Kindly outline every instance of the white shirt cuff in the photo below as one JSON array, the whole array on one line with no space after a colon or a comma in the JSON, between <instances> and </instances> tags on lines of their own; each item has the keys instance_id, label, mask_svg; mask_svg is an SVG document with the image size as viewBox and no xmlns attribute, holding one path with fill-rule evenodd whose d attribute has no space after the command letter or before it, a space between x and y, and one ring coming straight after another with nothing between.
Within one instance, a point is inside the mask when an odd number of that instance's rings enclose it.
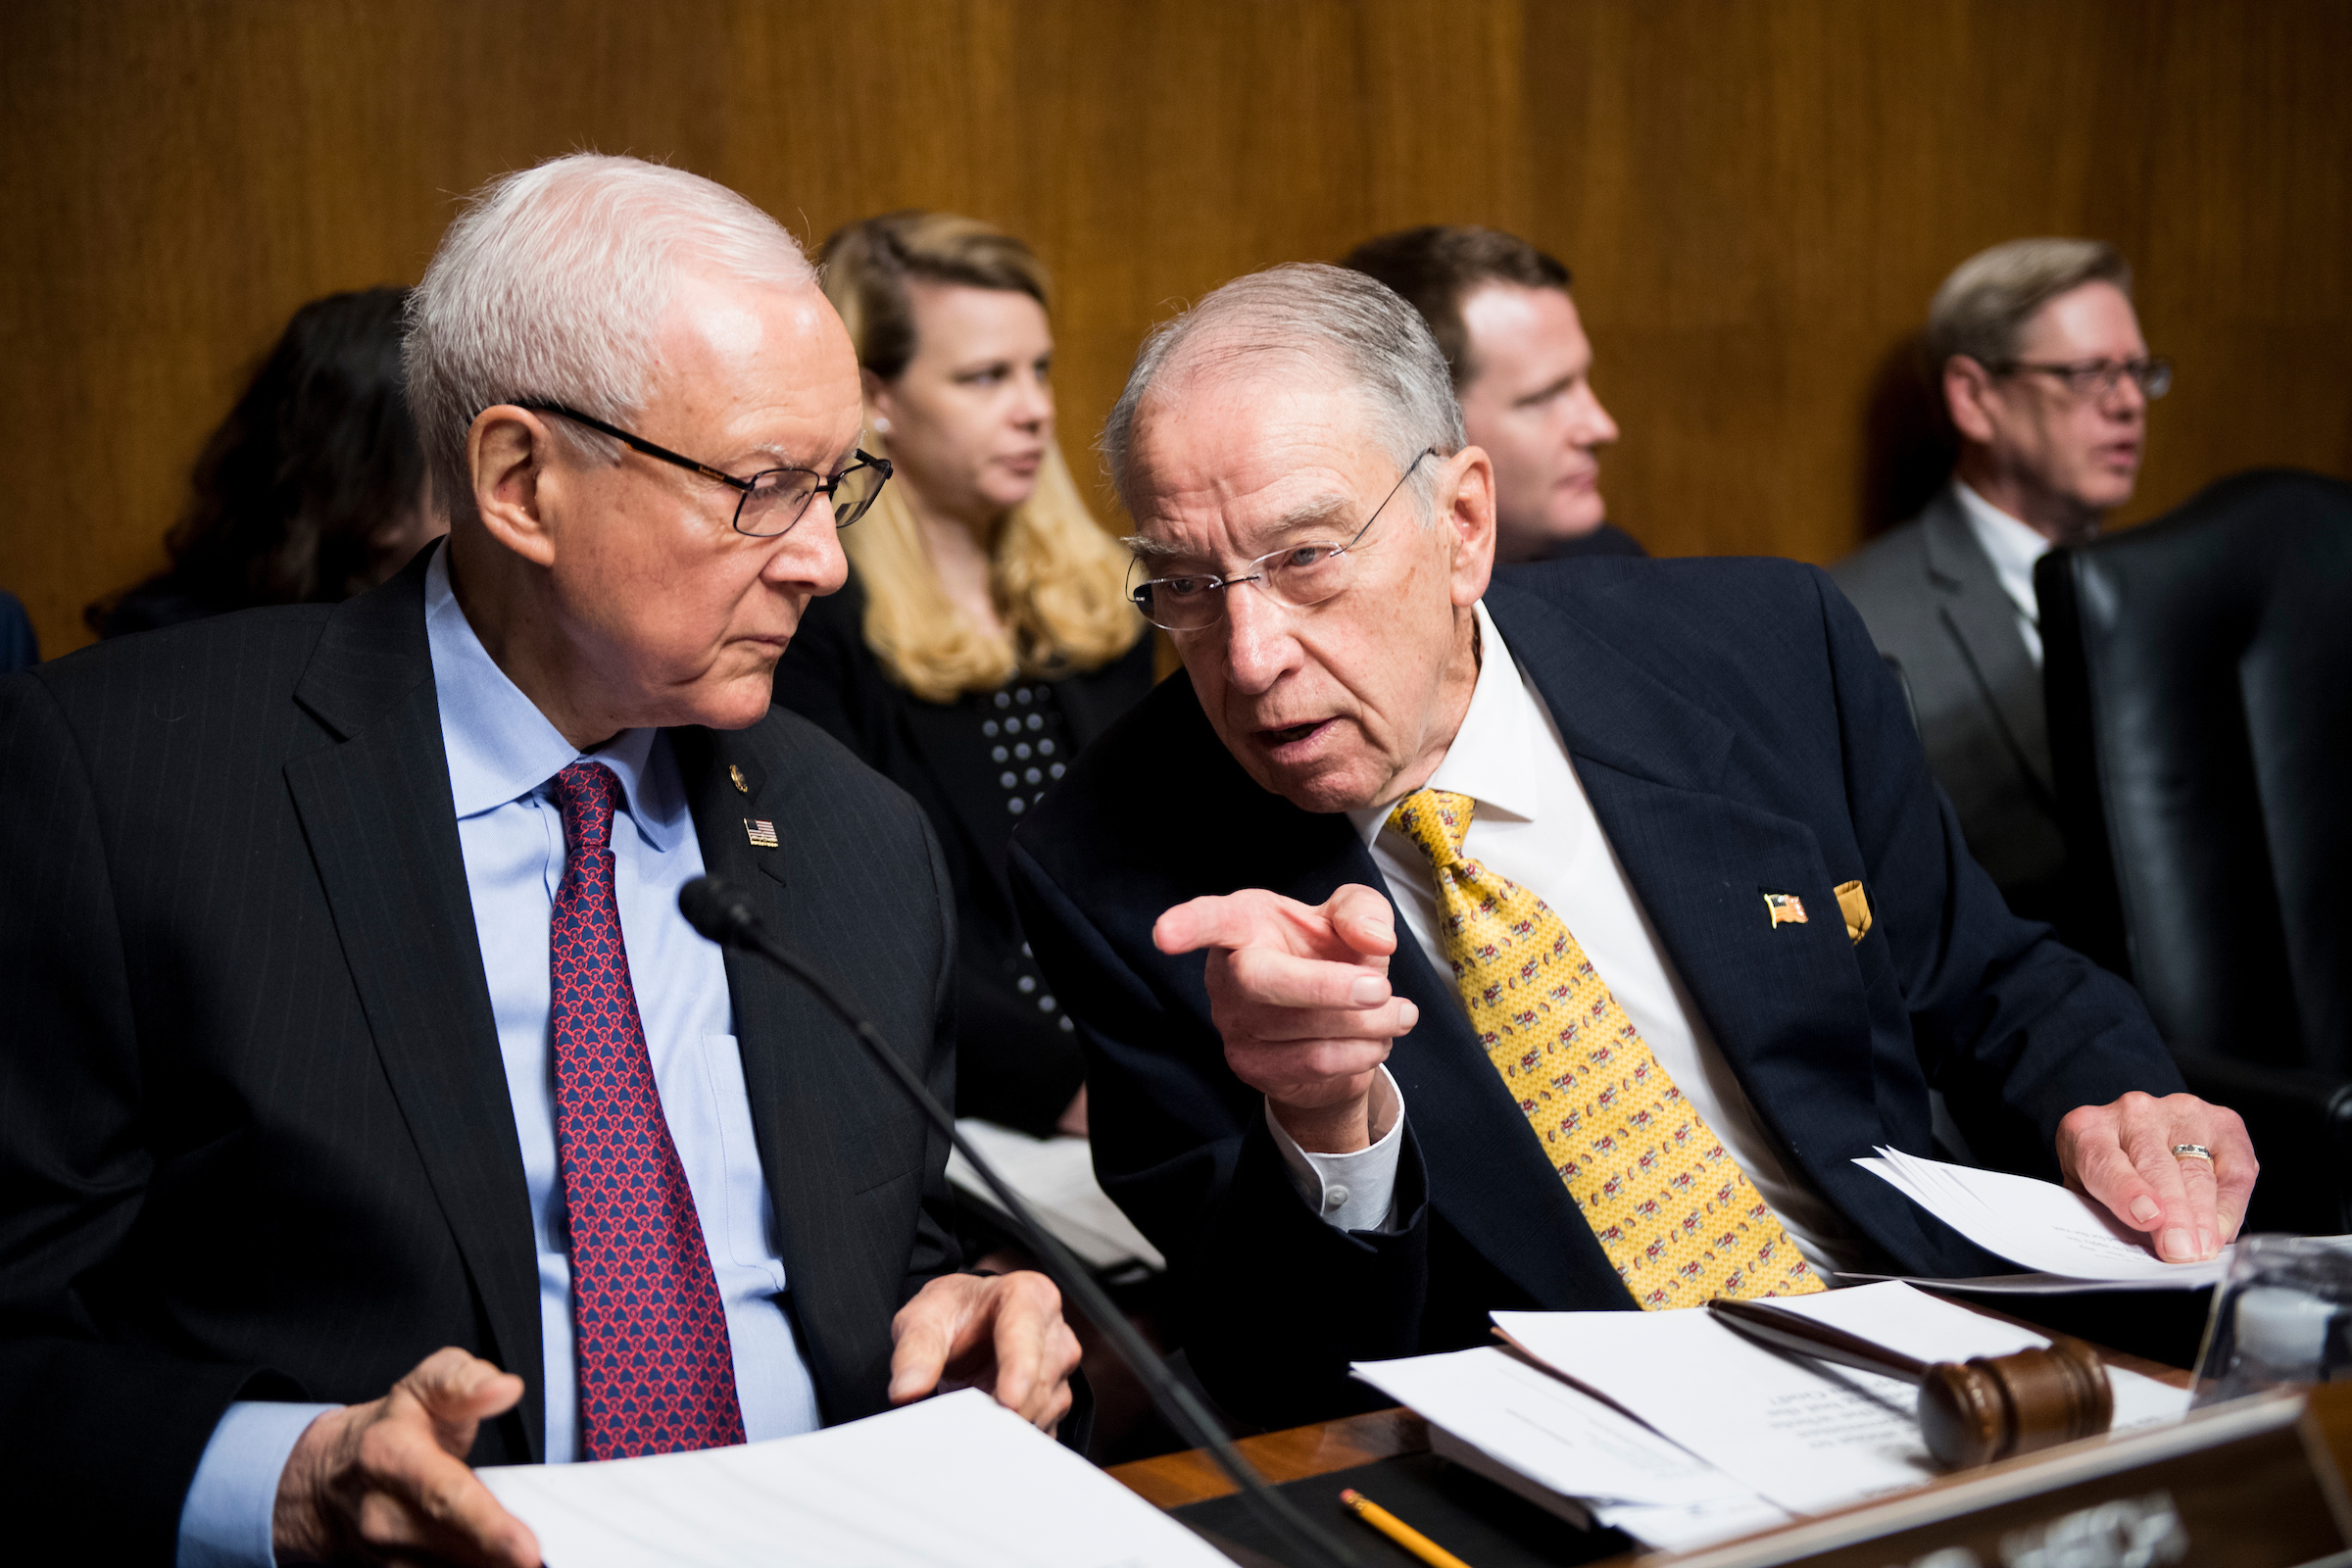
<instances>
[{"instance_id":1,"label":"white shirt cuff","mask_svg":"<svg viewBox=\"0 0 2352 1568\"><path fill-rule=\"evenodd\" d=\"M1285 1130L1267 1101L1264 1116L1300 1199L1328 1224L1344 1231L1368 1231L1383 1234L1395 1234L1394 1196L1404 1116L1400 1093L1384 1064L1379 1070L1381 1084L1375 1085L1374 1127L1380 1127L1379 1101L1384 1086L1390 1114L1385 1131L1366 1149L1347 1153L1306 1152Z\"/></svg>"},{"instance_id":2,"label":"white shirt cuff","mask_svg":"<svg viewBox=\"0 0 2352 1568\"><path fill-rule=\"evenodd\" d=\"M205 1448L183 1503L175 1559L177 1568L274 1568L273 1512L280 1480L291 1451L314 1419L339 1405L268 1401L236 1401L222 1415Z\"/></svg>"}]
</instances>

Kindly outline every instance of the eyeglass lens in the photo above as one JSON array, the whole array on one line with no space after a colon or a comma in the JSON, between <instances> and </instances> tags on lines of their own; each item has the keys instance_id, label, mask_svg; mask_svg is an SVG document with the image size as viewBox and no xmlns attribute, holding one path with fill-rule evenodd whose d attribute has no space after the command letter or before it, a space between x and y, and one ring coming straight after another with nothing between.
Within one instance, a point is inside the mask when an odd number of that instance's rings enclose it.
<instances>
[{"instance_id":1,"label":"eyeglass lens","mask_svg":"<svg viewBox=\"0 0 2352 1568\"><path fill-rule=\"evenodd\" d=\"M1131 594L1140 611L1154 624L1171 631L1201 629L1216 622L1225 612L1225 593L1242 582L1253 582L1278 601L1295 608L1307 608L1336 596L1351 572L1353 553L1335 543L1316 543L1289 547L1250 564L1250 570L1228 580L1206 575L1180 575L1151 580L1137 586Z\"/></svg>"},{"instance_id":2,"label":"eyeglass lens","mask_svg":"<svg viewBox=\"0 0 2352 1568\"><path fill-rule=\"evenodd\" d=\"M772 536L786 531L800 519L826 483L808 469L767 469L752 477L752 489L743 495L734 525L740 532L757 536ZM862 463L844 473L833 488L832 502L836 528L850 526L871 507L888 472L875 464Z\"/></svg>"},{"instance_id":3,"label":"eyeglass lens","mask_svg":"<svg viewBox=\"0 0 2352 1568\"><path fill-rule=\"evenodd\" d=\"M2060 378L2075 397L2106 399L2125 379L2131 379L2150 401L2164 397L2172 385L2173 368L2167 359L2149 359L2130 362L2078 365L2019 365L2016 368L2044 371Z\"/></svg>"}]
</instances>

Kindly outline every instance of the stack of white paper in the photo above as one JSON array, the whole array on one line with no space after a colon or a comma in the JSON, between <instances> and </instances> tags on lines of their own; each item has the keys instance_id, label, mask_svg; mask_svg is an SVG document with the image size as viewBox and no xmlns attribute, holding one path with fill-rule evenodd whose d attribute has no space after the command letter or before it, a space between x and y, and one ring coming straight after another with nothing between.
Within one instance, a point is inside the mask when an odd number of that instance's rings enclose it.
<instances>
[{"instance_id":1,"label":"stack of white paper","mask_svg":"<svg viewBox=\"0 0 2352 1568\"><path fill-rule=\"evenodd\" d=\"M1354 1374L1431 1422L1435 1449L1581 1525L1594 1521L1618 1527L1651 1545L1674 1548L1698 1545L1787 1522L1788 1514L1762 1500L1754 1491L1641 1423L1503 1348L1482 1348L1354 1366Z\"/></svg>"},{"instance_id":2,"label":"stack of white paper","mask_svg":"<svg viewBox=\"0 0 2352 1568\"><path fill-rule=\"evenodd\" d=\"M1495 1322L1512 1342L1567 1378L1616 1403L1766 1501L1794 1513L1815 1513L1927 1481L1937 1473L1919 1437L1916 1389L1895 1380L1767 1349L1698 1310L1672 1312L1495 1313ZM1774 1301L1922 1360L1960 1360L2046 1346L2046 1338L1925 1295L1897 1282ZM2189 1396L2136 1374L2110 1368L2118 1431L2176 1420L2185 1413Z\"/></svg>"},{"instance_id":3,"label":"stack of white paper","mask_svg":"<svg viewBox=\"0 0 2352 1568\"><path fill-rule=\"evenodd\" d=\"M1155 1272L1164 1269L1164 1257L1100 1188L1092 1167L1090 1142L1080 1138L1039 1138L975 1118L958 1118L956 1129L988 1160L1051 1234L1091 1268L1102 1272L1140 1263ZM952 1154L946 1174L953 1185L986 1209L1003 1212L970 1163L958 1152Z\"/></svg>"},{"instance_id":4,"label":"stack of white paper","mask_svg":"<svg viewBox=\"0 0 2352 1568\"><path fill-rule=\"evenodd\" d=\"M1918 1434L1916 1389L1898 1381L1767 1349L1700 1310L1663 1312L1496 1313L1494 1321L1521 1353L1483 1348L1355 1366L1354 1373L1429 1421L1436 1449L1574 1520L1612 1524L1653 1546L1685 1550L1923 1483L1937 1473ZM2047 1339L1892 1282L1777 1300L1778 1304L1925 1361L1961 1360L2043 1347ZM2176 1421L2187 1411L2188 1393L2111 1367L2116 1432Z\"/></svg>"},{"instance_id":5,"label":"stack of white paper","mask_svg":"<svg viewBox=\"0 0 2352 1568\"><path fill-rule=\"evenodd\" d=\"M2225 1247L2217 1259L2199 1263L2169 1263L2156 1256L2146 1237L2116 1219L2104 1205L2057 1185L2029 1178L1924 1159L1883 1147L1876 1157L1855 1162L1885 1180L1978 1246L2039 1273L1939 1283L1970 1289L2029 1294L2120 1289L2194 1289L2214 1284L2222 1277L2232 1250Z\"/></svg>"},{"instance_id":6,"label":"stack of white paper","mask_svg":"<svg viewBox=\"0 0 2352 1568\"><path fill-rule=\"evenodd\" d=\"M484 1468L476 1472L504 1506L536 1532L546 1562L568 1568L733 1568L746 1562L814 1568L892 1568L946 1564L973 1568L1230 1568L1224 1557L1167 1515L977 1391L965 1391L808 1436L738 1446L600 1463Z\"/></svg>"}]
</instances>

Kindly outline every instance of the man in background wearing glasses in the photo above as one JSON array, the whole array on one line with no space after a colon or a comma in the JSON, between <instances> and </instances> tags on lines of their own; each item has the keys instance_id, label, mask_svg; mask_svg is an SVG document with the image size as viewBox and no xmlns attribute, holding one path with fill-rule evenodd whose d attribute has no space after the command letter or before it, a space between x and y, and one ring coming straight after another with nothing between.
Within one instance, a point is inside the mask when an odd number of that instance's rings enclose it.
<instances>
[{"instance_id":1,"label":"man in background wearing glasses","mask_svg":"<svg viewBox=\"0 0 2352 1568\"><path fill-rule=\"evenodd\" d=\"M1492 1308L1654 1309L1818 1289L1832 1272L1983 1275L2001 1265L1854 1163L1880 1144L1930 1152L1930 1084L1945 1085L1982 1148L2016 1169L2074 1178L2175 1259L2207 1257L2235 1231L2255 1168L2238 1117L2188 1096L2133 992L2005 910L1936 797L1898 693L1855 614L1817 569L1785 562L1577 559L1491 579L1496 512L1491 459L1466 440L1442 352L1414 310L1362 273L1304 265L1231 282L1147 341L1102 439L1135 527L1137 605L1172 636L1186 667L1086 752L1015 834L1011 862L1025 931L1086 1046L1097 1169L1106 1190L1170 1257L1182 1342L1208 1390L1252 1421L1307 1420L1367 1399L1348 1363L1486 1344Z\"/></svg>"},{"instance_id":2,"label":"man in background wearing glasses","mask_svg":"<svg viewBox=\"0 0 2352 1568\"><path fill-rule=\"evenodd\" d=\"M1934 296L1927 332L1930 359L1960 446L1952 480L1922 514L1835 567L1831 574L1861 612L1881 652L1903 671L1933 771L1954 803L1969 848L2021 916L2053 919L2063 888L2064 845L2055 810L2040 671L2042 655L2034 564L2049 548L2091 538L2106 513L2130 500L2142 459L2148 404L2170 389L2170 363L2149 357L2131 300L2131 270L2112 246L2082 239L2027 239L1996 246L1961 264Z\"/></svg>"},{"instance_id":3,"label":"man in background wearing glasses","mask_svg":"<svg viewBox=\"0 0 2352 1568\"><path fill-rule=\"evenodd\" d=\"M882 1037L946 1099L953 1093L953 900L921 809L807 722L769 707L772 671L808 602L846 579L837 533L871 503L889 468L858 451L859 377L848 336L792 238L744 199L693 174L583 154L492 182L452 226L411 304L409 389L452 531L391 583L343 605L252 612L108 644L0 681L0 1097L9 1114L0 1158L0 1488L27 1560L268 1564L278 1559L535 1564L538 1545L466 1466L671 1452L789 1435L930 1394L948 1368L1045 1428L1065 1414L1078 1348L1043 1277L956 1274L942 1141L850 1035L800 985L703 941L676 908L679 888L706 871L741 888L781 939L861 998Z\"/></svg>"}]
</instances>

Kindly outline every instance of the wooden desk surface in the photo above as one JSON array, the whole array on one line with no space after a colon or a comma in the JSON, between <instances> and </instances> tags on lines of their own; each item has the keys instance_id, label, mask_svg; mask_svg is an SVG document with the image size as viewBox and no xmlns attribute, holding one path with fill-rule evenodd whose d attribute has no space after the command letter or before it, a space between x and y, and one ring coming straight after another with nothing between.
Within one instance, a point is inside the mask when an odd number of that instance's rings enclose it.
<instances>
[{"instance_id":1,"label":"wooden desk surface","mask_svg":"<svg viewBox=\"0 0 2352 1568\"><path fill-rule=\"evenodd\" d=\"M1242 1440L1237 1446L1271 1483L1280 1484L1428 1449L1427 1424L1407 1410L1396 1408L1318 1423ZM1195 1449L1116 1466L1107 1472L1153 1504L1167 1508L1228 1494L1237 1489L1205 1451ZM2101 1358L2110 1365L2138 1372L2177 1388L2188 1388L2192 1375L2186 1370L2099 1348ZM2352 1410L2345 1410L2343 1420L2328 1429L2340 1468L2352 1463ZM2005 1315L1961 1301L1997 1318Z\"/></svg>"}]
</instances>

